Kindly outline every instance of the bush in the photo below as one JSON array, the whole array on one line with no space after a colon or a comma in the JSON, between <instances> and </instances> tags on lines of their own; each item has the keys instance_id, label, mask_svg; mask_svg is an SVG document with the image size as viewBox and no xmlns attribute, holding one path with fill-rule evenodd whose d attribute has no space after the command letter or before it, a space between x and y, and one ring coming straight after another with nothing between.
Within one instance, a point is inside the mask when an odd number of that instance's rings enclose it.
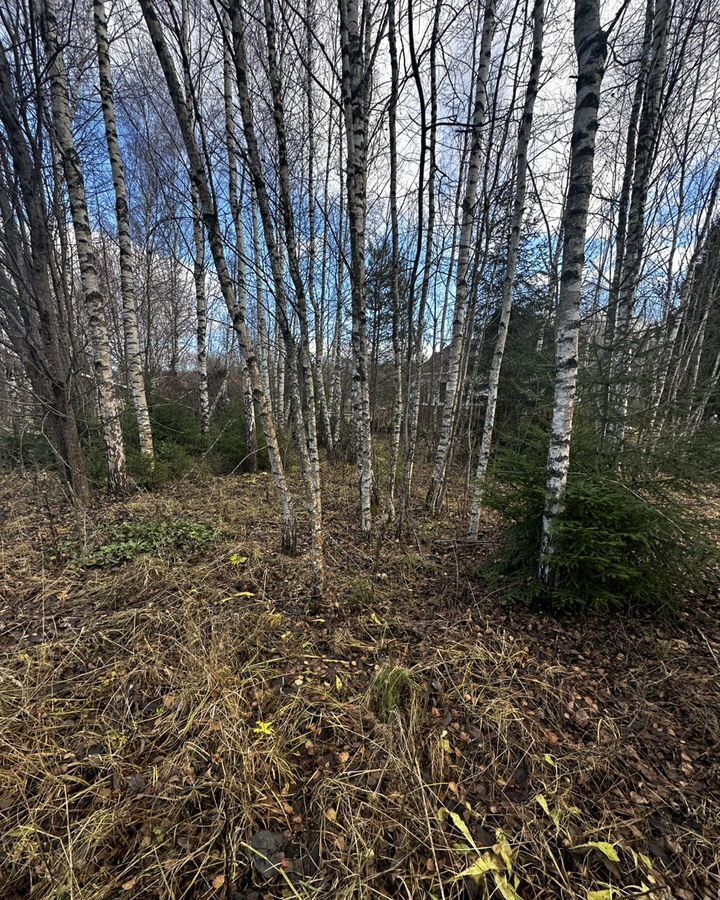
<instances>
[{"instance_id":1,"label":"bush","mask_svg":"<svg viewBox=\"0 0 720 900\"><path fill-rule=\"evenodd\" d=\"M171 442L164 442L155 444L155 453L154 464L136 449L128 450L128 468L133 480L139 487L149 490L157 490L166 484L183 476L192 468L193 460L187 450L181 445Z\"/></svg>"},{"instance_id":2,"label":"bush","mask_svg":"<svg viewBox=\"0 0 720 900\"><path fill-rule=\"evenodd\" d=\"M200 423L193 411L179 402L167 400L154 400L149 409L154 442L156 445L167 444L177 446L182 448L192 455L200 454L203 449L203 438Z\"/></svg>"},{"instance_id":3,"label":"bush","mask_svg":"<svg viewBox=\"0 0 720 900\"><path fill-rule=\"evenodd\" d=\"M52 448L46 436L38 432L27 430L16 431L3 428L0 432L0 467L12 469L18 466L29 467L50 468L55 465L55 459Z\"/></svg>"},{"instance_id":4,"label":"bush","mask_svg":"<svg viewBox=\"0 0 720 900\"><path fill-rule=\"evenodd\" d=\"M537 573L545 489L544 455L533 446L520 453L506 450L496 468L496 484L488 491L488 499L511 523L503 536L501 549L490 567L491 578L507 580L521 599L556 611L586 609L601 611L641 608L659 611L674 611L685 593L702 583L703 575L717 557L698 522L693 522L679 500L653 484L630 486L604 465L599 455L594 460L580 441L568 482L565 512L557 524L555 553L553 557L554 585L549 588L539 582Z\"/></svg>"},{"instance_id":5,"label":"bush","mask_svg":"<svg viewBox=\"0 0 720 900\"><path fill-rule=\"evenodd\" d=\"M232 474L238 471L246 471L251 469L251 461L248 457L246 441L244 407L242 398L222 407L217 413L213 421L209 443L210 448L209 459L212 469L218 474ZM262 431L259 426L256 433L258 446L257 457L257 465L259 469L268 469L269 462Z\"/></svg>"}]
</instances>

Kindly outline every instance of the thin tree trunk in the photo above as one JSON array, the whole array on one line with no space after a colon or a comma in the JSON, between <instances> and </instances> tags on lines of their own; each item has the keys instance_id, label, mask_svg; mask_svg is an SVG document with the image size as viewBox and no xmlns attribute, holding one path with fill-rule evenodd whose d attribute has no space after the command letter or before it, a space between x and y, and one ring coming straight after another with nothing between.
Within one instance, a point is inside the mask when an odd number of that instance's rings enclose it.
<instances>
[{"instance_id":1,"label":"thin tree trunk","mask_svg":"<svg viewBox=\"0 0 720 900\"><path fill-rule=\"evenodd\" d=\"M539 576L543 583L550 585L554 579L553 559L556 549L556 526L563 511L569 466L573 416L577 393L578 349L580 317L579 313L588 211L593 181L593 167L600 95L607 49L607 36L600 26L599 0L576 0L574 30L578 69L572 138L568 196L563 215L563 258L556 331L556 365L554 405L547 465L546 495L541 538Z\"/></svg>"},{"instance_id":2,"label":"thin tree trunk","mask_svg":"<svg viewBox=\"0 0 720 900\"><path fill-rule=\"evenodd\" d=\"M80 159L73 136L64 59L58 43L55 0L44 0L41 25L48 58L51 100L56 135L69 195L84 302L88 317L94 360L94 369L98 393L99 411L106 451L109 489L113 493L124 493L128 487L128 477L117 401L114 388L110 347L104 315L105 301L100 288L97 266L89 221L84 179Z\"/></svg>"},{"instance_id":3,"label":"thin tree trunk","mask_svg":"<svg viewBox=\"0 0 720 900\"><path fill-rule=\"evenodd\" d=\"M402 425L403 401L403 358L400 328L401 304L399 282L400 267L399 250L399 230L397 200L397 143L396 118L399 88L399 79L395 22L395 0L388 0L388 36L391 70L391 91L389 109L390 195L391 241L391 262L390 285L392 304L392 339L395 382L395 394L390 445L390 461L385 512L387 521L392 522L395 517L395 491Z\"/></svg>"},{"instance_id":4,"label":"thin tree trunk","mask_svg":"<svg viewBox=\"0 0 720 900\"><path fill-rule=\"evenodd\" d=\"M283 510L283 532L282 547L285 552L293 553L296 546L296 531L293 505L287 485L271 409L260 372L256 355L243 313L236 299L234 288L225 257L223 237L203 161L194 137L191 118L152 0L140 0L141 8L157 55L163 71L190 163L191 176L199 196L203 212L203 217L221 291L238 337L239 346L247 361L253 386L254 399L259 410L275 485Z\"/></svg>"},{"instance_id":5,"label":"thin tree trunk","mask_svg":"<svg viewBox=\"0 0 720 900\"><path fill-rule=\"evenodd\" d=\"M271 0L264 0L264 10L269 74L278 153L278 167L283 225L290 273L295 292L295 309L299 321L301 340L299 356L305 404L303 413L296 368L297 353L286 309L282 273L271 218L271 209L263 172L248 92L244 40L244 24L238 0L233 4L233 35L238 91L250 169L253 179L273 272L276 300L279 306L279 319L289 363L291 409L296 429L312 539L313 589L315 595L322 594L324 579L321 489L313 374L310 353L306 296L300 269L289 180L289 166L283 102L283 92L277 58L275 19Z\"/></svg>"},{"instance_id":6,"label":"thin tree trunk","mask_svg":"<svg viewBox=\"0 0 720 900\"><path fill-rule=\"evenodd\" d=\"M258 353L260 369L262 378L268 398L271 396L270 361L271 354L267 323L266 298L266 292L264 286L264 274L261 255L260 234L260 228L254 187L251 185L250 191L251 197L252 237L253 249L257 323L258 335Z\"/></svg>"},{"instance_id":7,"label":"thin tree trunk","mask_svg":"<svg viewBox=\"0 0 720 900\"><path fill-rule=\"evenodd\" d=\"M351 252L351 270L352 341L355 383L353 416L358 436L357 458L359 481L361 533L367 535L372 529L371 506L373 482L365 285L366 180L367 170L368 112L369 74L366 67L358 0L339 0L340 18L340 37L342 60L342 91L347 139L347 172L346 176ZM364 11L366 32L369 28L369 9Z\"/></svg>"},{"instance_id":8,"label":"thin tree trunk","mask_svg":"<svg viewBox=\"0 0 720 900\"><path fill-rule=\"evenodd\" d=\"M204 436L208 435L210 428L211 410L210 406L207 358L207 323L205 261L205 243L200 200L196 189L191 185L193 220L193 231L194 253L193 276L196 306L196 349L199 384L199 398L201 431Z\"/></svg>"},{"instance_id":9,"label":"thin tree trunk","mask_svg":"<svg viewBox=\"0 0 720 900\"><path fill-rule=\"evenodd\" d=\"M436 56L439 32L441 3L435 3L430 45L430 122L428 148L430 160L427 190L428 206L427 228L424 237L424 259L420 299L415 327L413 329L413 301L416 265L419 259L423 237L421 233L423 196L424 156L422 151L426 142L424 97L415 47L411 6L408 10L409 42L412 66L421 106L421 157L418 196L419 213L418 218L418 241L408 301L407 398L406 445L398 532L406 531L408 524L419 425L425 320L431 277L435 216L437 106Z\"/></svg>"},{"instance_id":10,"label":"thin tree trunk","mask_svg":"<svg viewBox=\"0 0 720 900\"><path fill-rule=\"evenodd\" d=\"M315 183L315 101L313 89L314 80L314 51L313 42L315 30L314 0L306 0L305 8L306 44L305 66L306 74L305 88L307 105L308 169L307 189L308 193L308 301L313 314L315 343L314 388L320 429L328 449L332 453L332 436L329 424L329 415L326 389L323 376L324 350L323 319L324 315L325 267L326 240L323 245L323 257L321 291L321 302L318 306L316 294L316 206ZM327 185L329 170L330 144L332 129L328 127L328 170L325 183L325 203L327 196Z\"/></svg>"},{"instance_id":11,"label":"thin tree trunk","mask_svg":"<svg viewBox=\"0 0 720 900\"><path fill-rule=\"evenodd\" d=\"M527 178L527 157L532 128L535 101L538 91L543 52L544 0L535 0L533 11L533 51L529 78L518 136L516 167L516 184L506 269L503 281L501 313L489 377L487 401L478 462L475 478L476 482L471 510L469 534L474 539L478 532L484 485L490 456L495 419L499 381L510 320L521 230L525 206Z\"/></svg>"},{"instance_id":12,"label":"thin tree trunk","mask_svg":"<svg viewBox=\"0 0 720 900\"><path fill-rule=\"evenodd\" d=\"M629 373L632 356L630 336L634 304L643 257L645 238L645 211L660 122L662 91L666 67L666 49L671 0L660 0L654 19L651 58L638 133L632 189L628 218L627 233L618 294L615 336L618 346L617 365L613 374L620 379L615 404L617 408L617 421L612 429L615 448L619 453L624 447L629 399Z\"/></svg>"},{"instance_id":13,"label":"thin tree trunk","mask_svg":"<svg viewBox=\"0 0 720 900\"><path fill-rule=\"evenodd\" d=\"M232 90L230 49L226 46L224 50L223 66L224 72L225 136L229 176L229 200L235 235L236 279L239 304L246 319L247 315L248 281L247 266L247 255L244 228L241 213L241 206L243 199L243 189L238 195L236 142ZM257 439L253 395L251 382L247 361L241 356L241 385L243 398L246 451L250 471L257 471Z\"/></svg>"},{"instance_id":14,"label":"thin tree trunk","mask_svg":"<svg viewBox=\"0 0 720 900\"><path fill-rule=\"evenodd\" d=\"M123 326L129 381L137 418L141 453L153 460L153 440L144 382L142 353L140 345L135 290L134 257L130 228L130 219L124 169L117 129L107 27L107 18L104 0L94 0L93 7L103 114L116 203L116 215L118 228L119 254L123 311Z\"/></svg>"},{"instance_id":15,"label":"thin tree trunk","mask_svg":"<svg viewBox=\"0 0 720 900\"><path fill-rule=\"evenodd\" d=\"M193 238L194 250L193 273L196 313L196 351L198 370L198 380L201 433L206 440L209 433L211 416L216 404L211 408L209 397L207 354L207 310L205 240L200 198L191 178L190 188L193 223ZM182 0L180 32L183 56L189 60L190 56L190 30L188 0ZM189 112L191 124L194 132L195 118L192 97L192 86L189 66L183 68L185 95L185 101Z\"/></svg>"},{"instance_id":16,"label":"thin tree trunk","mask_svg":"<svg viewBox=\"0 0 720 900\"><path fill-rule=\"evenodd\" d=\"M482 129L485 119L487 104L487 87L489 76L492 42L496 25L495 0L487 0L483 21L483 31L475 90L475 104L472 126L472 139L469 160L459 243L456 282L456 292L452 339L448 369L448 376L441 429L433 466L426 502L427 508L436 511L446 474L446 466L450 450L451 436L454 429L454 420L459 382L461 356L465 334L468 290L469 261L479 178L482 143Z\"/></svg>"}]
</instances>

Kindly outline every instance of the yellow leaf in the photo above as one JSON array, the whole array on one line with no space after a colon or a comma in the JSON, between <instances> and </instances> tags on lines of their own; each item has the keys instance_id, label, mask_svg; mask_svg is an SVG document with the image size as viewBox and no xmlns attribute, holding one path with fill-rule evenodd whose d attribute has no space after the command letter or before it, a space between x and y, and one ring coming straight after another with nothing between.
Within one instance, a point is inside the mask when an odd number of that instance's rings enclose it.
<instances>
[{"instance_id":1,"label":"yellow leaf","mask_svg":"<svg viewBox=\"0 0 720 900\"><path fill-rule=\"evenodd\" d=\"M591 849L595 849L602 853L608 860L614 863L620 863L620 858L614 845L608 842L596 841L591 841L576 846L572 849L578 850Z\"/></svg>"},{"instance_id":2,"label":"yellow leaf","mask_svg":"<svg viewBox=\"0 0 720 900\"><path fill-rule=\"evenodd\" d=\"M274 727L271 722L261 721L257 721L256 725L253 729L253 732L261 735L268 736L272 736L274 733Z\"/></svg>"},{"instance_id":3,"label":"yellow leaf","mask_svg":"<svg viewBox=\"0 0 720 900\"><path fill-rule=\"evenodd\" d=\"M505 900L522 900L522 899L514 887L510 883L505 876L499 873L495 873L495 881L498 890Z\"/></svg>"},{"instance_id":4,"label":"yellow leaf","mask_svg":"<svg viewBox=\"0 0 720 900\"><path fill-rule=\"evenodd\" d=\"M335 680L335 688L337 692L341 692L343 687L343 683L341 679L338 675L336 675Z\"/></svg>"},{"instance_id":5,"label":"yellow leaf","mask_svg":"<svg viewBox=\"0 0 720 900\"><path fill-rule=\"evenodd\" d=\"M615 891L611 888L607 888L600 890L588 890L587 900L612 900L615 896Z\"/></svg>"},{"instance_id":6,"label":"yellow leaf","mask_svg":"<svg viewBox=\"0 0 720 900\"><path fill-rule=\"evenodd\" d=\"M544 761L553 768L557 768L557 764L551 754L547 753L543 756Z\"/></svg>"},{"instance_id":7,"label":"yellow leaf","mask_svg":"<svg viewBox=\"0 0 720 900\"><path fill-rule=\"evenodd\" d=\"M325 816L331 823L335 823L337 820L337 814L336 810L332 808L328 808L325 812Z\"/></svg>"},{"instance_id":8,"label":"yellow leaf","mask_svg":"<svg viewBox=\"0 0 720 900\"><path fill-rule=\"evenodd\" d=\"M551 811L547 800L544 795L540 794L535 797L536 801L550 818L558 829L560 828L560 816L558 811Z\"/></svg>"},{"instance_id":9,"label":"yellow leaf","mask_svg":"<svg viewBox=\"0 0 720 900\"><path fill-rule=\"evenodd\" d=\"M458 813L448 810L444 806L440 813L441 821L449 817L457 828L462 834L473 849L479 852L479 849L474 841L466 823Z\"/></svg>"},{"instance_id":10,"label":"yellow leaf","mask_svg":"<svg viewBox=\"0 0 720 900\"><path fill-rule=\"evenodd\" d=\"M468 877L478 882L484 878L488 872L498 872L499 865L495 857L489 853L485 853L479 857L474 863L456 876L455 881L464 877Z\"/></svg>"},{"instance_id":11,"label":"yellow leaf","mask_svg":"<svg viewBox=\"0 0 720 900\"><path fill-rule=\"evenodd\" d=\"M504 863L508 873L512 872L513 862L513 854L509 843L502 829L497 829L496 834L497 844L493 849L495 853L501 857Z\"/></svg>"},{"instance_id":12,"label":"yellow leaf","mask_svg":"<svg viewBox=\"0 0 720 900\"><path fill-rule=\"evenodd\" d=\"M383 623L379 618L376 613L373 612L370 617L370 620L375 624L379 626L383 626Z\"/></svg>"},{"instance_id":13,"label":"yellow leaf","mask_svg":"<svg viewBox=\"0 0 720 900\"><path fill-rule=\"evenodd\" d=\"M453 752L452 747L447 737L447 730L443 730L441 734L439 743L442 750L450 755Z\"/></svg>"}]
</instances>

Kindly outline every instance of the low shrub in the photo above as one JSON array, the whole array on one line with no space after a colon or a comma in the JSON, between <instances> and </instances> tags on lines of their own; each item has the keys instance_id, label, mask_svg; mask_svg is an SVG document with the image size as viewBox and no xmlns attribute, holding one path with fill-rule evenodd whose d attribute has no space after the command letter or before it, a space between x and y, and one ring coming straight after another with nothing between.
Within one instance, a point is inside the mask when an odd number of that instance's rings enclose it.
<instances>
[{"instance_id":1,"label":"low shrub","mask_svg":"<svg viewBox=\"0 0 720 900\"><path fill-rule=\"evenodd\" d=\"M252 467L252 462L248 455L245 430L245 414L242 399L237 399L218 410L213 420L209 442L210 451L208 457L211 469L217 474L231 474L241 471L249 471ZM257 468L264 470L269 468L269 461L261 427L257 427Z\"/></svg>"},{"instance_id":2,"label":"low shrub","mask_svg":"<svg viewBox=\"0 0 720 900\"><path fill-rule=\"evenodd\" d=\"M193 410L181 403L173 400L162 400L156 399L151 404L149 410L154 441L156 445L167 444L181 447L192 455L202 453L204 443L200 423Z\"/></svg>"},{"instance_id":3,"label":"low shrub","mask_svg":"<svg viewBox=\"0 0 720 900\"><path fill-rule=\"evenodd\" d=\"M24 429L16 430L3 427L0 431L0 468L12 469L18 466L29 468L33 467L50 468L55 465L55 459L52 448L46 436L41 433Z\"/></svg>"},{"instance_id":4,"label":"low shrub","mask_svg":"<svg viewBox=\"0 0 720 900\"><path fill-rule=\"evenodd\" d=\"M84 551L80 557L80 564L86 568L102 568L118 566L140 556L153 556L166 558L184 554L211 544L216 538L216 532L207 525L184 520L142 522L128 521L112 524L103 536L103 541Z\"/></svg>"},{"instance_id":5,"label":"low shrub","mask_svg":"<svg viewBox=\"0 0 720 900\"><path fill-rule=\"evenodd\" d=\"M494 582L507 584L519 599L557 611L586 609L598 611L614 611L637 608L673 612L689 590L699 586L717 555L703 531L702 522L693 521L679 498L657 484L628 485L598 457L590 465L581 447L568 479L564 513L557 524L552 587L541 584L537 575L545 491L544 458L537 452L521 453L506 451L496 467L496 481L486 497L510 524L503 535L501 549L490 566L490 577Z\"/></svg>"},{"instance_id":6,"label":"low shrub","mask_svg":"<svg viewBox=\"0 0 720 900\"><path fill-rule=\"evenodd\" d=\"M192 468L194 460L186 448L173 442L157 442L155 446L155 456L153 462L136 449L128 450L128 466L132 479L137 486L149 490L157 490L166 484L183 476Z\"/></svg>"}]
</instances>

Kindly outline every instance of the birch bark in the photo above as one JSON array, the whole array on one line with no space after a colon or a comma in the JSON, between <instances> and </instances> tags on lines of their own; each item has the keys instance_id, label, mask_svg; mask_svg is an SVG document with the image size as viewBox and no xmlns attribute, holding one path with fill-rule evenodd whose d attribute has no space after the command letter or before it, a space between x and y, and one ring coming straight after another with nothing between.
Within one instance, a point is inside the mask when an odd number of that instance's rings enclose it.
<instances>
[{"instance_id":1,"label":"birch bark","mask_svg":"<svg viewBox=\"0 0 720 900\"><path fill-rule=\"evenodd\" d=\"M347 164L346 179L351 252L351 295L352 325L351 336L354 369L353 416L358 439L357 456L359 483L361 532L366 536L372 529L371 508L373 480L365 287L366 180L367 164L369 77L366 67L358 0L339 0L342 67L342 92L347 140ZM369 29L369 11L364 11L365 30Z\"/></svg>"},{"instance_id":2,"label":"birch bark","mask_svg":"<svg viewBox=\"0 0 720 900\"><path fill-rule=\"evenodd\" d=\"M502 289L501 313L489 376L487 401L477 468L475 475L475 487L471 510L469 534L471 538L477 537L485 481L492 443L500 375L510 321L521 228L525 207L527 176L527 157L532 128L535 102L538 91L543 52L544 10L544 0L535 0L533 11L533 47L530 73L518 135L516 166L516 183L507 260Z\"/></svg>"},{"instance_id":3,"label":"birch bark","mask_svg":"<svg viewBox=\"0 0 720 900\"><path fill-rule=\"evenodd\" d=\"M232 9L233 35L238 91L250 171L253 179L272 268L276 298L279 308L279 319L287 354L291 407L298 443L312 539L313 589L315 595L322 594L324 578L321 488L313 373L310 353L306 295L300 269L289 180L289 165L283 101L283 89L277 60L276 29L272 0L264 0L264 9L267 56L278 156L278 170L283 228L290 273L295 293L295 310L299 321L301 340L298 354L287 311L281 266L273 226L270 206L249 97L244 39L244 22L239 2L235 2ZM297 376L296 362L299 356L305 404L304 412Z\"/></svg>"},{"instance_id":4,"label":"birch bark","mask_svg":"<svg viewBox=\"0 0 720 900\"><path fill-rule=\"evenodd\" d=\"M474 111L472 125L472 135L458 249L458 257L456 277L456 293L452 337L449 355L448 371L442 421L426 502L428 509L436 511L446 474L446 467L454 425L457 396L460 386L459 380L461 358L466 328L466 316L469 287L468 283L470 252L480 171L483 126L485 121L492 42L496 25L495 0L487 0L484 14L481 47L476 78Z\"/></svg>"},{"instance_id":5,"label":"birch bark","mask_svg":"<svg viewBox=\"0 0 720 900\"><path fill-rule=\"evenodd\" d=\"M220 288L238 338L238 344L246 358L252 381L255 402L259 410L274 482L282 506L283 518L282 548L286 553L294 553L296 546L296 527L292 500L288 489L271 409L260 372L257 358L244 315L236 299L235 291L225 257L224 239L210 189L206 170L194 136L191 118L177 74L152 0L140 0L141 9L156 53L162 69L188 155L192 180L200 199L204 222Z\"/></svg>"},{"instance_id":6,"label":"birch bark","mask_svg":"<svg viewBox=\"0 0 720 900\"><path fill-rule=\"evenodd\" d=\"M539 576L543 583L551 585L554 577L553 556L556 550L555 528L563 511L569 466L573 416L577 390L580 295L584 262L588 210L593 181L593 167L600 95L607 49L607 37L600 25L598 0L575 0L574 36L578 70L572 138L568 195L563 215L563 256L555 341L556 368L553 415L546 473L546 494L541 536Z\"/></svg>"},{"instance_id":7,"label":"birch bark","mask_svg":"<svg viewBox=\"0 0 720 900\"><path fill-rule=\"evenodd\" d=\"M235 235L236 278L238 301L244 317L247 318L248 283L247 254L244 225L241 213L241 204L243 199L244 175L242 181L240 195L238 191L236 139L232 86L232 69L229 46L225 46L223 62L224 78L225 134L229 176L228 190L231 213ZM247 360L241 356L241 385L243 398L246 451L250 471L257 471L257 440L254 403L251 380Z\"/></svg>"},{"instance_id":8,"label":"birch bark","mask_svg":"<svg viewBox=\"0 0 720 900\"><path fill-rule=\"evenodd\" d=\"M420 210L418 217L418 241L414 266L410 281L407 330L407 364L406 441L400 515L398 525L398 531L406 531L410 512L410 504L419 425L425 320L431 278L435 217L437 109L437 84L436 59L440 21L441 3L436 1L429 49L430 77L430 120L428 145L429 167L427 190L428 206L427 228L424 237L424 260L417 321L413 324L413 301L416 266L420 256L422 219L424 163L424 148L426 140L424 98L411 18L412 6L408 7L409 43L412 67L420 101L421 141L420 182L418 188L418 203Z\"/></svg>"},{"instance_id":9,"label":"birch bark","mask_svg":"<svg viewBox=\"0 0 720 900\"><path fill-rule=\"evenodd\" d=\"M56 137L69 197L79 265L83 297L88 318L94 361L94 369L98 393L98 407L106 451L109 490L113 493L125 492L128 487L128 477L117 401L114 386L110 347L104 313L105 301L100 288L97 265L89 221L84 178L80 158L73 136L64 57L58 42L55 0L44 0L41 21L41 28L48 58L51 102Z\"/></svg>"},{"instance_id":10,"label":"birch bark","mask_svg":"<svg viewBox=\"0 0 720 900\"><path fill-rule=\"evenodd\" d=\"M135 289L134 254L130 229L130 219L124 167L117 129L112 74L107 27L107 17L104 0L94 0L93 7L101 96L106 139L112 174L118 231L119 255L123 312L123 326L129 381L135 409L140 441L140 450L148 459L153 459L153 441L144 380L142 351L140 346Z\"/></svg>"},{"instance_id":11,"label":"birch bark","mask_svg":"<svg viewBox=\"0 0 720 900\"><path fill-rule=\"evenodd\" d=\"M388 112L389 120L390 188L391 248L391 261L390 284L392 304L392 337L395 384L395 393L390 448L390 464L386 502L386 520L391 523L395 517L395 491L402 425L403 399L403 359L400 328L401 305L399 283L400 260L399 255L399 230L397 200L397 128L396 118L399 88L399 74L395 25L395 0L388 0L388 37L391 71L391 92Z\"/></svg>"},{"instance_id":12,"label":"birch bark","mask_svg":"<svg viewBox=\"0 0 720 900\"><path fill-rule=\"evenodd\" d=\"M617 364L612 375L620 380L614 402L616 408L616 421L612 429L613 441L618 452L624 448L629 400L629 372L633 353L629 343L633 311L642 262L645 239L645 214L651 173L655 156L663 86L665 76L667 35L670 11L672 0L660 0L653 20L651 56L638 131L632 189L627 221L627 234L618 293L615 332L617 348Z\"/></svg>"}]
</instances>

